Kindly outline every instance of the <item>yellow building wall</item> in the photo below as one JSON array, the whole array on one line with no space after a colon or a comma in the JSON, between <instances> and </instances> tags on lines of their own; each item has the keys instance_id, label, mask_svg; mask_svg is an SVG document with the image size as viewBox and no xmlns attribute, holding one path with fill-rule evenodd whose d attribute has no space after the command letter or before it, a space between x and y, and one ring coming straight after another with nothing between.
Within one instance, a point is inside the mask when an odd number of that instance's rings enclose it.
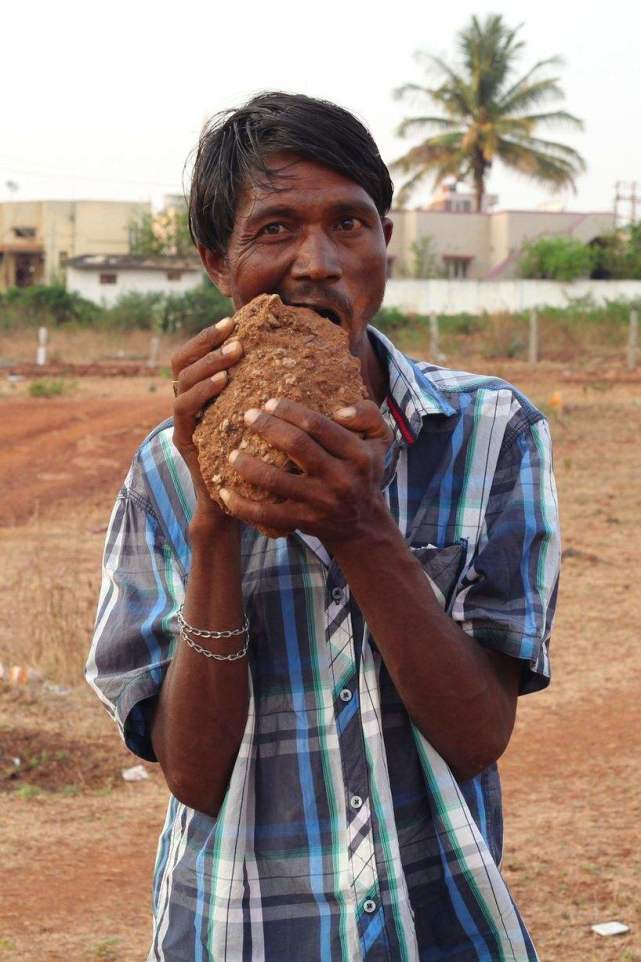
<instances>
[{"instance_id":1,"label":"yellow building wall","mask_svg":"<svg viewBox=\"0 0 641 962\"><path fill-rule=\"evenodd\" d=\"M23 243L14 235L13 227L33 227L36 231L36 237L28 242L32 245L41 245L44 252L44 279L49 282L64 277L64 258L88 254L126 254L129 250L129 223L143 212L149 212L151 208L148 202L89 201L23 201L0 203L0 245L18 247ZM10 282L10 256L5 255L0 266L0 288L5 288Z\"/></svg>"}]
</instances>

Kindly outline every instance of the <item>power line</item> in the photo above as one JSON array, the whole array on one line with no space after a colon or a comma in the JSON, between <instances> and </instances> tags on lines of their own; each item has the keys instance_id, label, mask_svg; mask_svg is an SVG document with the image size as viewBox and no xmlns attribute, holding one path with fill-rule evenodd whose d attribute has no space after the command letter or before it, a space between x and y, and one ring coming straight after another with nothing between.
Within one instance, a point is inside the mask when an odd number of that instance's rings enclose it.
<instances>
[{"instance_id":1,"label":"power line","mask_svg":"<svg viewBox=\"0 0 641 962\"><path fill-rule=\"evenodd\" d=\"M177 185L176 181L159 182L147 180L104 178L84 175L77 172L64 171L59 169L30 169L2 161L0 165L0 171L19 176L32 176L56 179L71 179L88 181L98 183L105 183L123 185L133 185L149 187L171 188L175 190Z\"/></svg>"}]
</instances>

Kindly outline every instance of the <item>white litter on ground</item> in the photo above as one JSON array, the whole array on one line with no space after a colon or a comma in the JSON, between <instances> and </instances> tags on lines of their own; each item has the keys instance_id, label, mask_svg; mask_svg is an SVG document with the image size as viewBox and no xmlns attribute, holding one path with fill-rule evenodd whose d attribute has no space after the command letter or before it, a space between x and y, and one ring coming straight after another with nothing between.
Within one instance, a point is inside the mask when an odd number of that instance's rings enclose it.
<instances>
[{"instance_id":1,"label":"white litter on ground","mask_svg":"<svg viewBox=\"0 0 641 962\"><path fill-rule=\"evenodd\" d=\"M122 771L122 777L125 781L134 782L144 780L149 778L149 774L143 765L137 765Z\"/></svg>"},{"instance_id":2,"label":"white litter on ground","mask_svg":"<svg viewBox=\"0 0 641 962\"><path fill-rule=\"evenodd\" d=\"M591 926L592 931L602 936L611 936L625 933L629 931L629 927L622 923L615 921L610 922L600 923Z\"/></svg>"}]
</instances>

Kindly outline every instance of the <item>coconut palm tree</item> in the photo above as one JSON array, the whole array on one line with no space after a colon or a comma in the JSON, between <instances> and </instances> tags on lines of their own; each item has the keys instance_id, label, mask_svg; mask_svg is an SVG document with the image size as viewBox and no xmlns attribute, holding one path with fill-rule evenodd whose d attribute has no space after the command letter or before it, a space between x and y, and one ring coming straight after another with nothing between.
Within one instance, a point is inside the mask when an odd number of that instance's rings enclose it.
<instances>
[{"instance_id":1,"label":"coconut palm tree","mask_svg":"<svg viewBox=\"0 0 641 962\"><path fill-rule=\"evenodd\" d=\"M407 83L394 92L397 97L417 96L440 108L440 115L422 115L405 118L397 131L402 138L419 131L432 133L391 165L394 172L410 175L400 190L399 198L402 202L427 175L434 175L434 187L450 176L458 182L470 177L474 184L477 211L481 211L487 176L496 158L506 166L556 190L568 187L575 189L575 177L585 169L585 162L578 152L566 145L536 136L541 126L564 125L582 129L582 121L563 110L548 108L564 98L558 77L549 75L549 69L561 65L560 58L554 57L539 61L520 77L515 76L517 60L524 45L517 37L520 27L509 29L500 15L488 15L482 23L475 15L457 37L462 64L456 69L438 57L426 55L429 66L437 74L435 86Z\"/></svg>"}]
</instances>

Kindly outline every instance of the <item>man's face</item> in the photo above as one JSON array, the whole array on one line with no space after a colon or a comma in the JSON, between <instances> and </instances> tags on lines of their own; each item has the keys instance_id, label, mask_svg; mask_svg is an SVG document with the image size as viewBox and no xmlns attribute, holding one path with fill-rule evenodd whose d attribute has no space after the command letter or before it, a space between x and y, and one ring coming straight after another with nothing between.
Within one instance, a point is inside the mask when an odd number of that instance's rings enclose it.
<instances>
[{"instance_id":1,"label":"man's face","mask_svg":"<svg viewBox=\"0 0 641 962\"><path fill-rule=\"evenodd\" d=\"M283 174L271 184L247 185L239 197L233 231L224 257L202 249L201 256L217 286L232 299L237 310L260 293L276 293L288 304L310 306L348 332L351 352L364 360L369 347L364 330L382 302L386 275L386 247L391 235L391 221L381 218L371 197L361 186L327 167L295 156L274 154L270 159L269 167Z\"/></svg>"}]
</instances>

